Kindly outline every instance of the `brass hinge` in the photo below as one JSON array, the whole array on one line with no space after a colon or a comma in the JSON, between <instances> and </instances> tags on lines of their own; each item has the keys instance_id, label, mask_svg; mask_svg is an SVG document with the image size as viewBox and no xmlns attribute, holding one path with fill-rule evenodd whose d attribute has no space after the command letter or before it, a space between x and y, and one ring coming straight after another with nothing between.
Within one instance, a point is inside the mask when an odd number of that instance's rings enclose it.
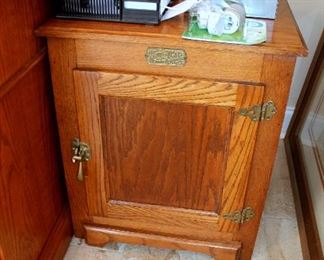
<instances>
[{"instance_id":1,"label":"brass hinge","mask_svg":"<svg viewBox=\"0 0 324 260\"><path fill-rule=\"evenodd\" d=\"M249 117L252 121L258 121L271 120L275 114L276 114L277 110L275 106L273 101L269 101L269 102L263 104L255 105L249 108L241 108L239 112L241 114L240 115Z\"/></svg>"},{"instance_id":2,"label":"brass hinge","mask_svg":"<svg viewBox=\"0 0 324 260\"><path fill-rule=\"evenodd\" d=\"M79 163L77 178L79 181L83 181L84 179L83 173L82 162L85 162L89 160L91 156L90 150L90 146L87 143L81 142L80 141L78 138L74 138L72 141L72 162L75 163Z\"/></svg>"},{"instance_id":3,"label":"brass hinge","mask_svg":"<svg viewBox=\"0 0 324 260\"><path fill-rule=\"evenodd\" d=\"M254 211L251 207L246 207L248 208L245 208L241 211L237 211L230 213L225 213L223 216L224 219L230 220L238 224L246 222L250 220L255 216L255 212Z\"/></svg>"}]
</instances>

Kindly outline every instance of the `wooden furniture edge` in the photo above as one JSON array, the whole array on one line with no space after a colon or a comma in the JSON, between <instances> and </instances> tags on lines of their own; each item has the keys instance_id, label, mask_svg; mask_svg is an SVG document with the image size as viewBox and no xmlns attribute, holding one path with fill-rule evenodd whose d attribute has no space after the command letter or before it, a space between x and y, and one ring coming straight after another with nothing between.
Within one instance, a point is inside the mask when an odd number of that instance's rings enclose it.
<instances>
[{"instance_id":1,"label":"wooden furniture edge","mask_svg":"<svg viewBox=\"0 0 324 260\"><path fill-rule=\"evenodd\" d=\"M86 194L84 183L76 181L77 165L73 164L71 160L71 142L73 137L79 137L79 131L76 120L76 108L74 98L74 85L72 72L76 65L75 41L71 39L50 38L52 39L48 39L48 49L51 68L52 83L52 87L55 99L56 119L57 119L60 139L60 145L62 154L64 170L65 180L67 188L68 197L70 202L70 208L73 221L74 232L77 237L83 237L84 232L82 223L88 221L88 205L85 194ZM62 127L67 125L71 127Z\"/></svg>"},{"instance_id":2,"label":"wooden furniture edge","mask_svg":"<svg viewBox=\"0 0 324 260\"><path fill-rule=\"evenodd\" d=\"M34 31L36 35L42 37L57 38L90 39L115 41L144 43L151 42L152 44L167 45L172 45L191 48L200 48L202 45L204 49L217 50L237 51L255 53L296 56L307 56L308 52L306 45L295 20L293 16L287 0L281 0L278 9L278 19L282 17L286 17L286 13L281 14L281 10L287 10L293 24L296 29L295 33L300 40L300 44L289 46L289 43L285 42L279 43L267 42L263 44L246 46L233 44L220 44L222 43L211 44L207 42L199 41L184 40L181 36L182 32L187 28L184 23L187 19L187 14L181 15L163 23L173 30L178 28L179 32L176 34L168 34L163 30L159 31L155 29L163 25L148 26L148 31L140 30L136 31L136 27L130 31L102 26L103 22L85 21L80 22L68 20L51 19L39 27ZM267 27L275 27L272 20L266 19L262 19L267 23ZM117 27L115 22L105 23ZM277 33L269 30L269 34ZM182 26L173 26L178 23ZM150 32L150 27L154 29ZM132 27L137 25L128 25Z\"/></svg>"},{"instance_id":3,"label":"wooden furniture edge","mask_svg":"<svg viewBox=\"0 0 324 260\"><path fill-rule=\"evenodd\" d=\"M119 42L133 42L145 44L150 41L154 45L164 46L166 47L175 46L185 48L192 48L205 49L215 51L234 51L248 53L271 55L271 54L278 55L299 56L306 57L308 54L308 49L292 48L291 49L272 47L264 45L241 45L217 43L212 44L207 42L200 41L199 44L195 41L187 40L180 38L155 38L152 36L141 36L119 35L115 33L108 32L102 33L94 33L80 32L72 30L66 30L58 28L47 28L47 23L37 29L35 32L37 36L52 38L93 40L97 40Z\"/></svg>"},{"instance_id":4,"label":"wooden furniture edge","mask_svg":"<svg viewBox=\"0 0 324 260\"><path fill-rule=\"evenodd\" d=\"M303 256L305 260L318 259L324 259L323 255L313 207L312 204L311 196L307 181L304 161L301 156L301 144L297 140L299 131L301 130L301 126L299 123L305 119L306 113L310 104L310 97L312 96L314 89L307 87L314 82L313 76L317 64L322 58L323 60L324 52L320 50L324 48L324 33L322 33L318 48L314 56L317 57L312 63L308 73L301 93L297 103L296 108L287 132L286 138L284 139L291 182L296 210L297 220Z\"/></svg>"},{"instance_id":5,"label":"wooden furniture edge","mask_svg":"<svg viewBox=\"0 0 324 260\"><path fill-rule=\"evenodd\" d=\"M262 82L266 84L264 98L264 102L271 100L275 103L277 110L277 114L269 121L263 121L260 125L258 130L257 137L248 184L244 207L250 207L255 210L255 214L254 218L247 222L242 224L238 233L234 236L234 240L242 241L243 246L241 252L241 259L251 259L258 231L260 224L269 185L271 180L273 167L278 146L281 126L282 126L286 106L296 59L295 57L284 57L276 55L269 55L265 57L262 75ZM265 162L273 162L271 163L263 163Z\"/></svg>"},{"instance_id":6,"label":"wooden furniture edge","mask_svg":"<svg viewBox=\"0 0 324 260\"><path fill-rule=\"evenodd\" d=\"M108 243L117 242L132 244L165 248L168 248L176 250L190 250L210 255L218 259L226 260L227 259L238 259L241 246L241 243L236 241L228 242L210 242L178 238L165 236L141 233L137 232L125 231L114 229L97 227L95 226L85 225L86 235L86 240L88 244L98 246L103 246Z\"/></svg>"},{"instance_id":7,"label":"wooden furniture edge","mask_svg":"<svg viewBox=\"0 0 324 260\"><path fill-rule=\"evenodd\" d=\"M49 235L46 243L42 250L40 255L38 259L41 260L45 260L49 259L58 260L63 259L68 247L69 247L70 241L73 235L72 223L71 218L70 211L67 203L62 210L52 230Z\"/></svg>"}]
</instances>

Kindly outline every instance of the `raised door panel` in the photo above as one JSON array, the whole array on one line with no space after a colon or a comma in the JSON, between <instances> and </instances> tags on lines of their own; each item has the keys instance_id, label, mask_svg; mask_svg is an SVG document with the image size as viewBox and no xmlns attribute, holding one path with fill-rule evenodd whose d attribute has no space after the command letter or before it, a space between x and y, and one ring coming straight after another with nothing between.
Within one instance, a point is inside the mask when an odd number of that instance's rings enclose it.
<instances>
[{"instance_id":1,"label":"raised door panel","mask_svg":"<svg viewBox=\"0 0 324 260\"><path fill-rule=\"evenodd\" d=\"M75 70L74 74L80 135L81 140L90 144L93 158L85 164L86 183L89 211L95 223L115 227L126 228L162 234L170 234L200 239L230 239L231 235L239 226L223 219L224 210L233 211L242 209L245 191L258 123L252 121L239 115L238 111L241 106L250 106L262 101L263 87L182 78L100 72L88 72Z\"/></svg>"},{"instance_id":2,"label":"raised door panel","mask_svg":"<svg viewBox=\"0 0 324 260\"><path fill-rule=\"evenodd\" d=\"M109 200L116 200L191 209L204 210L217 212L219 207L223 175L226 159L226 153L232 116L231 109L221 109L214 107L172 103L104 96L100 98L101 118L101 129L103 144L105 184L109 186L110 193Z\"/></svg>"}]
</instances>

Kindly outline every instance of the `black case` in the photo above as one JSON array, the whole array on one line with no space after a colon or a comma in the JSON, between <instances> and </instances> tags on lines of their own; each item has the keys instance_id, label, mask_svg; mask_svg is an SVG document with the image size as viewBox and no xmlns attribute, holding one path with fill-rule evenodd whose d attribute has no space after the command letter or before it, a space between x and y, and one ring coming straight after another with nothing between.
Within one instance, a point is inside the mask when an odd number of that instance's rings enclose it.
<instances>
[{"instance_id":1,"label":"black case","mask_svg":"<svg viewBox=\"0 0 324 260\"><path fill-rule=\"evenodd\" d=\"M58 12L57 17L60 18L85 19L91 20L112 21L135 23L152 24L158 24L160 21L160 0L133 0L136 2L155 3L157 7L154 11L143 10L133 9L124 9L124 0L60 0L58 7Z\"/></svg>"}]
</instances>

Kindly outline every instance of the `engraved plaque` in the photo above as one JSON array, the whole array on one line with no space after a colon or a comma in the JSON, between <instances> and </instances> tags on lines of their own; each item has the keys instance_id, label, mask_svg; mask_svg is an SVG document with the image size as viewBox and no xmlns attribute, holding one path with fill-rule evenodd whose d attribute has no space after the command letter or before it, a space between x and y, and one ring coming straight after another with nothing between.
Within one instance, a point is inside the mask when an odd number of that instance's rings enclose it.
<instances>
[{"instance_id":1,"label":"engraved plaque","mask_svg":"<svg viewBox=\"0 0 324 260\"><path fill-rule=\"evenodd\" d=\"M145 57L148 64L156 65L175 66L184 66L186 63L187 56L185 51L183 49L163 48L155 48L151 47L153 48L148 48L146 51Z\"/></svg>"}]
</instances>

